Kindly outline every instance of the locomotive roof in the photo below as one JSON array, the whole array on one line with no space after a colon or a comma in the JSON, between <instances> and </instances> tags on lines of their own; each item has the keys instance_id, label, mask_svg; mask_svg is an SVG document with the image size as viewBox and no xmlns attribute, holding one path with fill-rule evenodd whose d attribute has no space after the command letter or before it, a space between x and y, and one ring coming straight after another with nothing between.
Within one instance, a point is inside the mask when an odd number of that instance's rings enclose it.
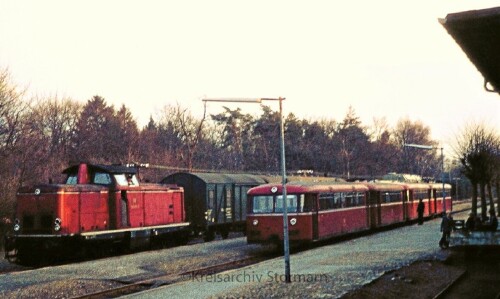
<instances>
[{"instance_id":1,"label":"locomotive roof","mask_svg":"<svg viewBox=\"0 0 500 299\"><path fill-rule=\"evenodd\" d=\"M190 175L195 176L206 183L217 183L222 184L226 183L243 184L254 184L258 185L267 183L268 182L258 175L247 174L227 173L211 173L196 172L192 173L176 173L172 176L181 175Z\"/></svg>"},{"instance_id":2,"label":"locomotive roof","mask_svg":"<svg viewBox=\"0 0 500 299\"><path fill-rule=\"evenodd\" d=\"M444 26L447 31L455 40L483 76L485 80L485 88L487 88L486 83L490 83L494 90L500 94L500 6L493 8L468 11L448 14L445 19L439 19L440 23Z\"/></svg>"},{"instance_id":3,"label":"locomotive roof","mask_svg":"<svg viewBox=\"0 0 500 299\"><path fill-rule=\"evenodd\" d=\"M91 164L87 164L88 169L91 171L102 171L107 173L116 174L126 173L129 174L136 174L137 172L137 168L133 167L129 167L121 165L113 165ZM63 171L64 174L73 173L79 172L78 171L78 169L79 165L73 165Z\"/></svg>"}]
</instances>

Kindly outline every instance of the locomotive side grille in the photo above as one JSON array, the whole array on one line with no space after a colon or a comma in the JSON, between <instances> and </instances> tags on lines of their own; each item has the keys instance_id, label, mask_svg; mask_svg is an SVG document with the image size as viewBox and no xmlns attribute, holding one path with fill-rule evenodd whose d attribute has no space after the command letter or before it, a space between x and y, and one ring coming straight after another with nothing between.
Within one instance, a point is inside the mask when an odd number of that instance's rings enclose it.
<instances>
[{"instance_id":1,"label":"locomotive side grille","mask_svg":"<svg viewBox=\"0 0 500 299\"><path fill-rule=\"evenodd\" d=\"M38 216L28 215L24 215L22 225L24 234L34 234L32 233L41 234L48 234L52 233L53 223L53 219L52 215L42 215Z\"/></svg>"}]
</instances>

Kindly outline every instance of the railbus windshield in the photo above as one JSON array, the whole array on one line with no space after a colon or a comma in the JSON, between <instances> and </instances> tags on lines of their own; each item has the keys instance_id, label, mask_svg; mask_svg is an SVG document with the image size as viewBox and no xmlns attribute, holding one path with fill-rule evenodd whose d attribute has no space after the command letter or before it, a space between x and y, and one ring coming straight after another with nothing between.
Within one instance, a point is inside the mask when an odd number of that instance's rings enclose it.
<instances>
[{"instance_id":1,"label":"railbus windshield","mask_svg":"<svg viewBox=\"0 0 500 299\"><path fill-rule=\"evenodd\" d=\"M249 207L250 212L255 214L276 213L283 213L284 207L283 195L257 195L251 197L251 207ZM312 206L314 205L313 198L306 197L304 194L287 194L287 212L292 213L303 212L310 211Z\"/></svg>"}]
</instances>

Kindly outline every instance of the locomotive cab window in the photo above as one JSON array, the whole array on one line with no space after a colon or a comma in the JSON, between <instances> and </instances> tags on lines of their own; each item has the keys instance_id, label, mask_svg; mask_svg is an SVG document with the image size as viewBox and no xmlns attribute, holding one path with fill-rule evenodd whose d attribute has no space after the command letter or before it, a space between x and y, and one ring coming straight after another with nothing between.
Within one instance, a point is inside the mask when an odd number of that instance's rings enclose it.
<instances>
[{"instance_id":1,"label":"locomotive cab window","mask_svg":"<svg viewBox=\"0 0 500 299\"><path fill-rule=\"evenodd\" d=\"M66 180L66 184L73 185L77 184L77 174L71 174L70 176L69 174Z\"/></svg>"},{"instance_id":2,"label":"locomotive cab window","mask_svg":"<svg viewBox=\"0 0 500 299\"><path fill-rule=\"evenodd\" d=\"M135 174L115 174L114 176L116 181L118 185L123 186L138 186L139 184L138 180Z\"/></svg>"},{"instance_id":3,"label":"locomotive cab window","mask_svg":"<svg viewBox=\"0 0 500 299\"><path fill-rule=\"evenodd\" d=\"M111 176L107 173L96 172L94 175L93 179L93 183L95 184L104 185L109 185L112 183Z\"/></svg>"}]
</instances>

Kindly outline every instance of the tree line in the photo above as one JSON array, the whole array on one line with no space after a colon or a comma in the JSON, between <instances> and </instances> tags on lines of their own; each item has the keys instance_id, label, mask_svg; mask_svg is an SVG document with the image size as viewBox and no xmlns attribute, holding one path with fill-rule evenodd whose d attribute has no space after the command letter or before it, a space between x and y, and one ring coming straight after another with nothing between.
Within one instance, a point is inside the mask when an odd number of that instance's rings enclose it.
<instances>
[{"instance_id":1,"label":"tree line","mask_svg":"<svg viewBox=\"0 0 500 299\"><path fill-rule=\"evenodd\" d=\"M203 170L218 171L250 172L270 174L278 173L280 169L280 114L264 104L260 115L245 114L240 108L232 109L223 106L220 113L195 117L189 109L179 104L166 106L141 129L131 112L124 104L118 108L107 103L104 97L95 95L83 103L74 99L55 96L28 98L26 89L20 89L12 80L8 71L3 69L0 73L0 176L0 218L12 216L16 189L23 185L48 182L62 182L61 171L70 165L81 162L109 164L148 163L156 170L140 170L143 178L152 181L158 181L170 172L178 170L197 171ZM287 171L294 172L300 170L313 170L315 174L351 178L376 178L389 172L418 174L424 177L438 177L441 172L441 161L438 152L405 147L409 143L437 146L437 142L431 138L431 129L421 122L403 118L392 128L384 118L375 119L370 126L363 125L352 106L341 121L330 119L311 120L301 119L290 113L284 118ZM498 171L492 168L488 178L476 178L474 157L458 154L463 167L463 172L473 183L481 184L488 180L498 179ZM491 158L498 163L498 135L493 134L496 138L496 149ZM472 149L464 148L467 153Z\"/></svg>"}]
</instances>

